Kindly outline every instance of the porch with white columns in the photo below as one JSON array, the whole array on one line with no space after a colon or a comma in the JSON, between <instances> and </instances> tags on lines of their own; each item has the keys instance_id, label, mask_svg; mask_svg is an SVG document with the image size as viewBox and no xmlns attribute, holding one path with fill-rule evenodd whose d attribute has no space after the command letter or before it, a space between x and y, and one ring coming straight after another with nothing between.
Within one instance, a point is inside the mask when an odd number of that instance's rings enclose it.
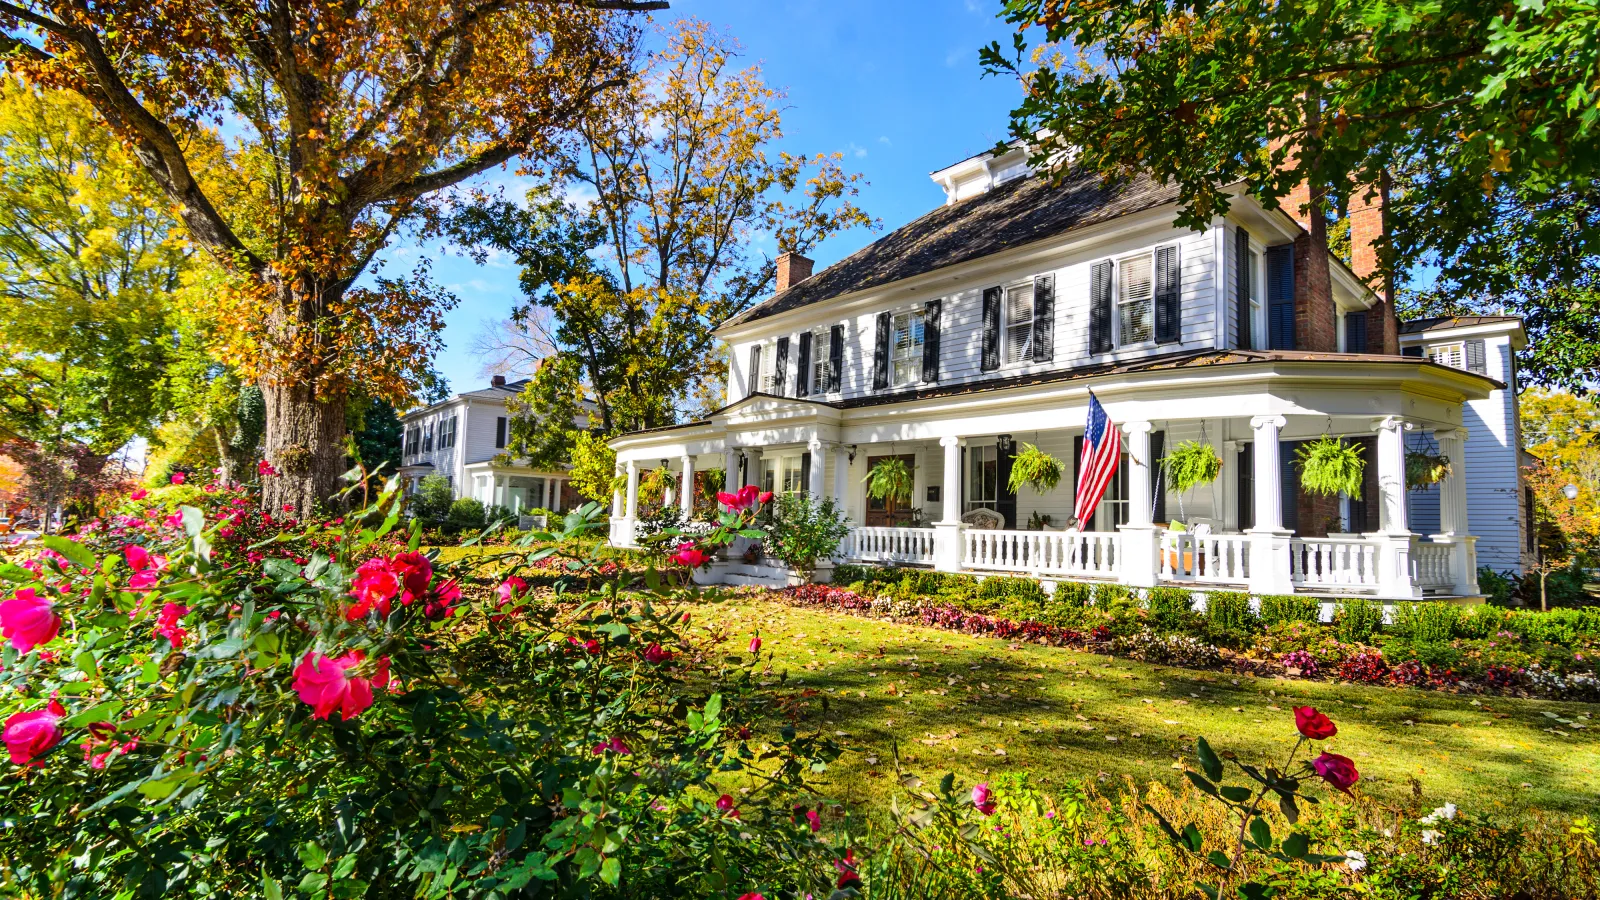
<instances>
[{"instance_id":1,"label":"porch with white columns","mask_svg":"<svg viewBox=\"0 0 1600 900\"><path fill-rule=\"evenodd\" d=\"M1467 514L1465 445L1468 433L1464 428L1435 429L1434 436L1439 445L1441 455L1449 461L1449 470L1439 484L1440 496L1440 533L1430 536L1433 542L1451 544L1453 592L1460 595L1474 595L1480 593L1477 577L1476 537L1470 534Z\"/></svg>"},{"instance_id":2,"label":"porch with white columns","mask_svg":"<svg viewBox=\"0 0 1600 900\"><path fill-rule=\"evenodd\" d=\"M694 460L692 456L685 454L680 459L680 488L679 507L682 518L686 521L693 515L694 493L694 477L695 473Z\"/></svg>"},{"instance_id":3,"label":"porch with white columns","mask_svg":"<svg viewBox=\"0 0 1600 900\"><path fill-rule=\"evenodd\" d=\"M1252 447L1253 483L1253 527L1247 531L1250 537L1250 554L1249 585L1251 591L1264 594L1286 594L1294 591L1290 559L1292 530L1286 527L1283 521L1280 432L1287 424L1286 417L1279 415L1254 416L1249 423L1254 437Z\"/></svg>"},{"instance_id":4,"label":"porch with white columns","mask_svg":"<svg viewBox=\"0 0 1600 900\"><path fill-rule=\"evenodd\" d=\"M1158 577L1159 531L1152 518L1154 502L1152 482L1151 433L1154 429L1149 421L1133 421L1122 425L1127 436L1128 494L1128 522L1117 527L1121 537L1121 552L1118 560L1122 583L1137 587L1155 586Z\"/></svg>"},{"instance_id":5,"label":"porch with white columns","mask_svg":"<svg viewBox=\"0 0 1600 900\"><path fill-rule=\"evenodd\" d=\"M1379 531L1365 535L1368 540L1376 543L1376 562L1378 591L1381 596L1399 599L1420 599L1422 594L1412 569L1412 553L1414 538L1408 524L1405 473L1405 432L1414 427L1399 416L1387 416L1373 421L1372 428L1377 434L1376 455L1379 502Z\"/></svg>"}]
</instances>

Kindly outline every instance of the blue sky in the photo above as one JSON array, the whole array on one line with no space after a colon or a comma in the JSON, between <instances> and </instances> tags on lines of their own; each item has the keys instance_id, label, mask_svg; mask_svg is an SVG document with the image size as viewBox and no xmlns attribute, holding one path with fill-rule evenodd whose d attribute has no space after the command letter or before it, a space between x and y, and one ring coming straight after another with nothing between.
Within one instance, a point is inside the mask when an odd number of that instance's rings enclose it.
<instances>
[{"instance_id":1,"label":"blue sky","mask_svg":"<svg viewBox=\"0 0 1600 900\"><path fill-rule=\"evenodd\" d=\"M675 0L668 16L701 18L739 39L748 62L762 62L768 84L788 92L782 149L798 153L842 152L848 165L867 178L858 203L891 230L942 203L943 193L928 179L928 173L993 145L1006 134L1007 114L1017 96L1015 84L981 76L976 50L990 40L1008 41L1006 24L995 18L999 0ZM439 246L398 243L388 255L393 269L406 271L419 254L431 259L434 276L458 295L461 304L448 315L437 367L459 392L487 381L471 345L484 322L505 318L520 295L513 266L480 266ZM820 268L854 251L877 235L858 229L826 242L813 254ZM488 181L511 182L510 173L496 173Z\"/></svg>"}]
</instances>

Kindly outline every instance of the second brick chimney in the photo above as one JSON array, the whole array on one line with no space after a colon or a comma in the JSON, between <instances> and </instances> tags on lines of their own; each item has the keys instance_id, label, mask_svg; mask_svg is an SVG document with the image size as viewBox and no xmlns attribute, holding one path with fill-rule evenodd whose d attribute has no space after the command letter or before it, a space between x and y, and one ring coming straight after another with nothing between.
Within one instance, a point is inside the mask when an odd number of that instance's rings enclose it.
<instances>
[{"instance_id":1,"label":"second brick chimney","mask_svg":"<svg viewBox=\"0 0 1600 900\"><path fill-rule=\"evenodd\" d=\"M798 253L791 251L786 251L778 255L776 262L776 292L780 293L812 276L814 261Z\"/></svg>"},{"instance_id":2,"label":"second brick chimney","mask_svg":"<svg viewBox=\"0 0 1600 900\"><path fill-rule=\"evenodd\" d=\"M1381 273L1377 242L1384 236L1386 208L1389 194L1390 178L1386 173L1379 184L1356 187L1347 200L1353 273L1378 294L1379 301L1367 314L1367 350L1371 353L1398 355L1398 326L1393 278Z\"/></svg>"},{"instance_id":3,"label":"second brick chimney","mask_svg":"<svg viewBox=\"0 0 1600 900\"><path fill-rule=\"evenodd\" d=\"M491 387L497 388L505 386L506 380L504 375L493 375L491 378Z\"/></svg>"}]
</instances>

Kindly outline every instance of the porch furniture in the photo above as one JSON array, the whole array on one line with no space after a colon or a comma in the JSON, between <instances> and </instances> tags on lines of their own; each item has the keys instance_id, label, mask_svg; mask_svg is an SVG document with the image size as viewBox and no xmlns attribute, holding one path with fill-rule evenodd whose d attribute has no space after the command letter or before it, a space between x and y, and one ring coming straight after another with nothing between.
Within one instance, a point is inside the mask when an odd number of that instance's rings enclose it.
<instances>
[{"instance_id":1,"label":"porch furniture","mask_svg":"<svg viewBox=\"0 0 1600 900\"><path fill-rule=\"evenodd\" d=\"M1004 518L997 512L984 508L976 508L969 511L960 517L960 521L969 528L985 530L994 530L1003 529L1005 524Z\"/></svg>"}]
</instances>

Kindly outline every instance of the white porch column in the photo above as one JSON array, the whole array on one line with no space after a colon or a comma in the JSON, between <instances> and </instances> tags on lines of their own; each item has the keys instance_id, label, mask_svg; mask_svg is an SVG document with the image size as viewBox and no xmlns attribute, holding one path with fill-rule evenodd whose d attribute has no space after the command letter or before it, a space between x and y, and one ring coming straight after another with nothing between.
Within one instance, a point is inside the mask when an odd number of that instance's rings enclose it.
<instances>
[{"instance_id":1,"label":"white porch column","mask_svg":"<svg viewBox=\"0 0 1600 900\"><path fill-rule=\"evenodd\" d=\"M683 519L687 521L691 517L693 510L694 486L694 458L686 454L680 460L681 469L680 490L680 509Z\"/></svg>"},{"instance_id":2,"label":"white porch column","mask_svg":"<svg viewBox=\"0 0 1600 900\"><path fill-rule=\"evenodd\" d=\"M625 509L624 517L628 524L629 531L625 536L628 545L631 546L634 542L632 531L633 524L637 516L637 511L639 480L639 470L636 461L630 460L626 464L626 486Z\"/></svg>"},{"instance_id":3,"label":"white porch column","mask_svg":"<svg viewBox=\"0 0 1600 900\"><path fill-rule=\"evenodd\" d=\"M1399 416L1388 416L1374 421L1372 428L1377 434L1376 462L1377 466L1380 516L1380 530L1368 538L1377 541L1376 562L1380 596L1393 599L1420 599L1421 593L1411 572L1411 556L1414 537L1409 530L1406 503L1404 433L1412 427Z\"/></svg>"},{"instance_id":4,"label":"white porch column","mask_svg":"<svg viewBox=\"0 0 1600 900\"><path fill-rule=\"evenodd\" d=\"M820 502L824 495L826 462L827 456L824 443L820 438L813 436L808 443L809 461L807 492L813 502Z\"/></svg>"},{"instance_id":5,"label":"white porch column","mask_svg":"<svg viewBox=\"0 0 1600 900\"><path fill-rule=\"evenodd\" d=\"M1452 567L1455 594L1466 596L1479 594L1475 548L1476 538L1470 534L1467 512L1465 443L1469 433L1464 429L1441 429L1434 432L1440 447L1440 454L1449 460L1450 470L1440 483L1440 534L1432 536L1435 541L1447 541L1453 545Z\"/></svg>"},{"instance_id":6,"label":"white porch column","mask_svg":"<svg viewBox=\"0 0 1600 900\"><path fill-rule=\"evenodd\" d=\"M763 484L761 466L762 450L757 448L744 448L743 452L746 470L744 483L740 486L751 485L761 488Z\"/></svg>"},{"instance_id":7,"label":"white porch column","mask_svg":"<svg viewBox=\"0 0 1600 900\"><path fill-rule=\"evenodd\" d=\"M960 570L962 558L962 524L960 520L960 466L962 439L957 436L943 436L939 443L943 450L942 517L934 526L934 568L939 571L955 572Z\"/></svg>"},{"instance_id":8,"label":"white porch column","mask_svg":"<svg viewBox=\"0 0 1600 900\"><path fill-rule=\"evenodd\" d=\"M631 524L626 523L623 517L625 502L623 491L619 487L613 486L610 521L610 541L613 546L626 546L630 535ZM622 462L618 461L614 467L614 482L622 476L623 472Z\"/></svg>"},{"instance_id":9,"label":"white porch column","mask_svg":"<svg viewBox=\"0 0 1600 900\"><path fill-rule=\"evenodd\" d=\"M1282 486L1279 435L1287 420L1282 415L1253 416L1251 422L1254 438L1252 446L1253 468L1253 504L1254 526L1248 531L1251 536L1248 581L1252 592L1267 594L1287 594L1293 590L1290 556L1292 532L1282 521Z\"/></svg>"},{"instance_id":10,"label":"white porch column","mask_svg":"<svg viewBox=\"0 0 1600 900\"><path fill-rule=\"evenodd\" d=\"M848 517L849 513L848 501L850 496L849 481L850 475L849 471L850 465L849 450L845 445L841 444L835 446L833 455L835 468L833 495L841 513Z\"/></svg>"},{"instance_id":11,"label":"white porch column","mask_svg":"<svg viewBox=\"0 0 1600 900\"><path fill-rule=\"evenodd\" d=\"M1122 582L1132 586L1148 587L1156 585L1159 559L1158 530L1152 523L1151 434L1153 427L1149 421L1127 422L1122 426L1127 435L1129 516L1127 524L1118 527L1121 532L1122 554L1119 567Z\"/></svg>"},{"instance_id":12,"label":"white porch column","mask_svg":"<svg viewBox=\"0 0 1600 900\"><path fill-rule=\"evenodd\" d=\"M736 492L741 485L736 483L738 479L738 465L740 456L738 448L729 445L724 452L724 481L723 492Z\"/></svg>"},{"instance_id":13,"label":"white porch column","mask_svg":"<svg viewBox=\"0 0 1600 900\"><path fill-rule=\"evenodd\" d=\"M1237 493L1238 479L1229 475L1237 470L1240 442L1235 440L1223 441L1223 463L1222 474L1219 479L1221 483L1221 499L1217 512L1223 524L1223 532L1238 532L1240 524Z\"/></svg>"}]
</instances>

